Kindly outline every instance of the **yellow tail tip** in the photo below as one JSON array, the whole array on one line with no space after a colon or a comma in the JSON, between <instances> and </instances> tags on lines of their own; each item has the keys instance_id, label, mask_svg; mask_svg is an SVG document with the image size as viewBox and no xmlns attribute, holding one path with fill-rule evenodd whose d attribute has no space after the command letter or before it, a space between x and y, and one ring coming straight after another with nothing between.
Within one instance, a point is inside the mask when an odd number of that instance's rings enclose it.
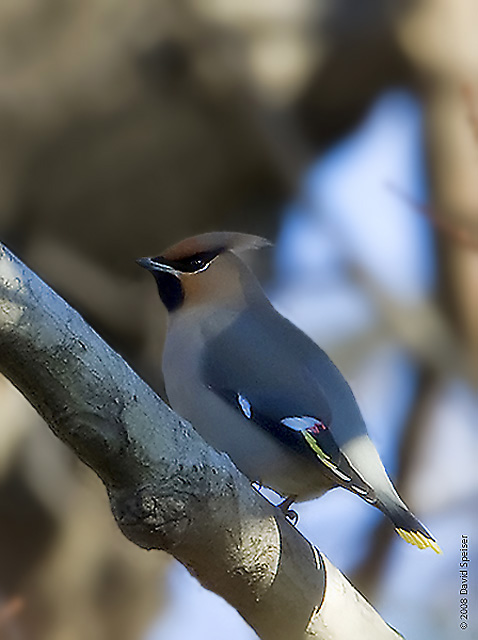
<instances>
[{"instance_id":1,"label":"yellow tail tip","mask_svg":"<svg viewBox=\"0 0 478 640\"><path fill-rule=\"evenodd\" d=\"M416 546L421 549L424 549L428 547L434 550L438 554L443 554L437 542L434 540L425 536L421 532L407 531L403 529L397 528L396 530L399 535L407 542L411 544Z\"/></svg>"}]
</instances>

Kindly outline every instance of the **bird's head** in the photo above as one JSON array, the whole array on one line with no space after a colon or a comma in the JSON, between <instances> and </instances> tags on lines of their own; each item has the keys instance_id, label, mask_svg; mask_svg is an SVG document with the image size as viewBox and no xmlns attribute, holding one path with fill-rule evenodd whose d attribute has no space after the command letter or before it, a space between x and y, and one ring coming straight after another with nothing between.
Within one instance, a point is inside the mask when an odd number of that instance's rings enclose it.
<instances>
[{"instance_id":1,"label":"bird's head","mask_svg":"<svg viewBox=\"0 0 478 640\"><path fill-rule=\"evenodd\" d=\"M203 303L219 303L223 300L243 295L245 283L252 275L239 257L245 251L261 248L272 245L268 240L254 235L232 232L212 232L188 238L172 246L158 256L138 259L137 263L152 273L156 280L160 296L169 312L173 312L186 305L195 305Z\"/></svg>"}]
</instances>

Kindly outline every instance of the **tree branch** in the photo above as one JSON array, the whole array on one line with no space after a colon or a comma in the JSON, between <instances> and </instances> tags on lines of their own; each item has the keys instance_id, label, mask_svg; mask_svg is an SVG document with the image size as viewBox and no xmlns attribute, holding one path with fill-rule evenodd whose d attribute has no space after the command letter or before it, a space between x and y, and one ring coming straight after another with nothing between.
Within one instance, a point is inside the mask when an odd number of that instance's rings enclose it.
<instances>
[{"instance_id":1,"label":"tree branch","mask_svg":"<svg viewBox=\"0 0 478 640\"><path fill-rule=\"evenodd\" d=\"M85 322L70 306L0 244L0 369L41 414L56 435L73 448L77 455L99 475L106 487L116 521L126 537L146 549L164 549L176 557L205 586L225 598L264 639L291 640L309 638L383 640L399 638L335 567L301 536L272 505L251 488L249 481L235 468L228 457L210 448L190 426L178 417Z\"/></svg>"}]
</instances>

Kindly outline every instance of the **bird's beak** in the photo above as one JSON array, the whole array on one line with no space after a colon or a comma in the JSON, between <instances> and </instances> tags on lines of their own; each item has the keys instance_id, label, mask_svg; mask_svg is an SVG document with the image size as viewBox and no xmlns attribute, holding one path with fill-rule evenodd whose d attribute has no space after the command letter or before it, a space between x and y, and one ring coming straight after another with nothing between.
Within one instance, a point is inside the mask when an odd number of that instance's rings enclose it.
<instances>
[{"instance_id":1,"label":"bird's beak","mask_svg":"<svg viewBox=\"0 0 478 640\"><path fill-rule=\"evenodd\" d=\"M146 257L144 257L136 259L136 263L140 266L148 270L152 270L152 263L151 259Z\"/></svg>"},{"instance_id":2,"label":"bird's beak","mask_svg":"<svg viewBox=\"0 0 478 640\"><path fill-rule=\"evenodd\" d=\"M179 272L170 265L159 262L148 257L143 257L136 260L136 263L140 266L151 272L159 271L169 273L176 275Z\"/></svg>"}]
</instances>

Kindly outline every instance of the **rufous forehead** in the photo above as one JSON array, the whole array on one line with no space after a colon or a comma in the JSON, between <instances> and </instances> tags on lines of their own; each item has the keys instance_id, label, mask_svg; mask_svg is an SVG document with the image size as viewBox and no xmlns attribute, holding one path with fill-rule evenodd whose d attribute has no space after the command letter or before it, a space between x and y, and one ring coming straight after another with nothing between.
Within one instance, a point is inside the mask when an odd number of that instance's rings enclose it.
<instances>
[{"instance_id":1,"label":"rufous forehead","mask_svg":"<svg viewBox=\"0 0 478 640\"><path fill-rule=\"evenodd\" d=\"M244 248L258 248L267 244L267 241L255 236L233 232L211 232L188 238L183 240L162 252L162 256L169 260L180 260L192 256L197 253L208 251L235 249L241 246Z\"/></svg>"},{"instance_id":2,"label":"rufous forehead","mask_svg":"<svg viewBox=\"0 0 478 640\"><path fill-rule=\"evenodd\" d=\"M207 246L206 243L202 242L200 236L190 238L186 239L176 244L162 252L162 256L170 260L180 260L211 248L211 246Z\"/></svg>"}]
</instances>

